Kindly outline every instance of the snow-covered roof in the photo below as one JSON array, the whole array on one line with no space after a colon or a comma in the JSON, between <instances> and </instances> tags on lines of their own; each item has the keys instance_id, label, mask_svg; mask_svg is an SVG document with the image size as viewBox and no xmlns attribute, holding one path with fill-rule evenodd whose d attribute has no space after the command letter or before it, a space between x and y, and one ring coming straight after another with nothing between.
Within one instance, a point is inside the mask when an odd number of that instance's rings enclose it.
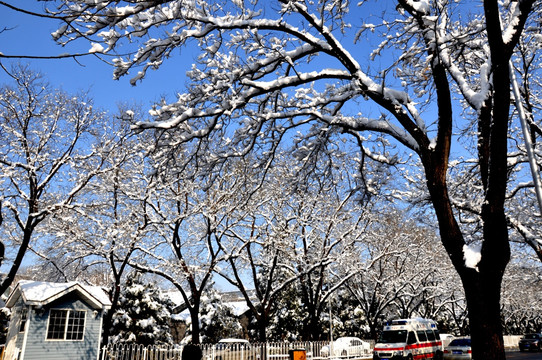
<instances>
[{"instance_id":1,"label":"snow-covered roof","mask_svg":"<svg viewBox=\"0 0 542 360\"><path fill-rule=\"evenodd\" d=\"M111 303L108 296L100 287L85 285L78 282L57 283L49 282L42 282L25 280L21 280L8 298L6 304L7 307L13 307L20 295L26 305L34 305L41 306L46 305L63 296L75 291L94 308L98 309L111 308Z\"/></svg>"},{"instance_id":2,"label":"snow-covered roof","mask_svg":"<svg viewBox=\"0 0 542 360\"><path fill-rule=\"evenodd\" d=\"M241 316L242 315L250 309L245 301L238 301L236 302L228 302L222 303L226 306L229 307L232 311L233 315L237 316ZM178 320L185 321L189 319L190 319L190 314L188 309L184 310L178 314L172 315L173 320Z\"/></svg>"},{"instance_id":3,"label":"snow-covered roof","mask_svg":"<svg viewBox=\"0 0 542 360\"><path fill-rule=\"evenodd\" d=\"M234 302L230 302L225 304L230 307L232 309L233 313L235 316L239 316L243 314L249 310L249 308L246 302L244 301L238 301Z\"/></svg>"},{"instance_id":4,"label":"snow-covered roof","mask_svg":"<svg viewBox=\"0 0 542 360\"><path fill-rule=\"evenodd\" d=\"M249 307L239 291L232 291L228 292L220 293L222 304L230 308L235 316L240 316L249 310ZM190 318L189 310L184 306L184 299L181 294L178 290L171 290L163 292L163 294L176 305L174 306L179 309L179 313L174 316L176 320L185 320ZM249 290L248 293L252 297L253 301L256 301L255 295L253 290Z\"/></svg>"},{"instance_id":5,"label":"snow-covered roof","mask_svg":"<svg viewBox=\"0 0 542 360\"><path fill-rule=\"evenodd\" d=\"M227 339L223 339L219 340L219 343L249 343L249 341L245 339L235 338L225 338Z\"/></svg>"},{"instance_id":6,"label":"snow-covered roof","mask_svg":"<svg viewBox=\"0 0 542 360\"><path fill-rule=\"evenodd\" d=\"M171 301L172 301L175 306L179 306L184 304L184 299L182 296L180 291L176 290L166 290L168 291L163 291L162 294L166 297Z\"/></svg>"}]
</instances>

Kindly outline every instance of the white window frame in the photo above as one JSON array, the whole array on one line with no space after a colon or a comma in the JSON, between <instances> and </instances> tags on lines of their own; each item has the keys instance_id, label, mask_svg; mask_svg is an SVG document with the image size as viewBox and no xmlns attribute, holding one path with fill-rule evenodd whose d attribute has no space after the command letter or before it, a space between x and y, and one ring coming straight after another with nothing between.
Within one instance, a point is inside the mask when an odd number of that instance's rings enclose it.
<instances>
[{"instance_id":1,"label":"white window frame","mask_svg":"<svg viewBox=\"0 0 542 360\"><path fill-rule=\"evenodd\" d=\"M28 319L28 309L25 307L23 307L20 312L20 316L19 331L17 332L21 333L24 333L26 330Z\"/></svg>"},{"instance_id":2,"label":"white window frame","mask_svg":"<svg viewBox=\"0 0 542 360\"><path fill-rule=\"evenodd\" d=\"M56 308L51 308L49 312L45 334L45 341L84 341L86 331L87 323L87 310L74 309ZM61 311L66 312L66 316L64 326L63 338L58 338L53 339L49 338L49 327L51 319L51 315L52 311ZM82 335L81 339L67 339L68 330L68 326L70 315L74 312L83 312L83 324Z\"/></svg>"}]
</instances>

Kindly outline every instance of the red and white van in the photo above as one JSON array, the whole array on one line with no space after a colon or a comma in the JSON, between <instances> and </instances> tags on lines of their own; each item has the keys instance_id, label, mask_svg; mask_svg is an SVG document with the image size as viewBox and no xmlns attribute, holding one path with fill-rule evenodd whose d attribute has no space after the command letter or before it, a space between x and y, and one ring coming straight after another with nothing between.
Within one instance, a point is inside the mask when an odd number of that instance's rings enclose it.
<instances>
[{"instance_id":1,"label":"red and white van","mask_svg":"<svg viewBox=\"0 0 542 360\"><path fill-rule=\"evenodd\" d=\"M419 318L413 319L401 319L393 320L385 325L380 337L374 348L373 360L407 360L428 359L441 360L443 355L442 349L442 345L436 323L434 320Z\"/></svg>"}]
</instances>

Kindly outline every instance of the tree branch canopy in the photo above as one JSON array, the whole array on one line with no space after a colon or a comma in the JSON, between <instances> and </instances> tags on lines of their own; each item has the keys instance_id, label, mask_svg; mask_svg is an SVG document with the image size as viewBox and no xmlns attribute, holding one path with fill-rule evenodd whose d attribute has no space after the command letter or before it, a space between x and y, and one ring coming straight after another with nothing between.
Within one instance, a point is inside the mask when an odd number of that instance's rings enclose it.
<instances>
[{"instance_id":1,"label":"tree branch canopy","mask_svg":"<svg viewBox=\"0 0 542 360\"><path fill-rule=\"evenodd\" d=\"M183 154L211 172L230 158L253 156L264 171L271 167L280 144L287 144L299 161L300 170L318 156L327 156L353 138L363 154L382 163L396 164L413 152L419 157L402 170L407 178L415 171L420 177L438 223L442 242L463 283L469 312L474 356L490 360L505 359L499 305L502 276L511 256L506 213L518 195L507 198L509 186L525 181L525 148L514 141L516 116L510 105L510 61L520 63L529 57L521 56L519 44L540 39L541 0L502 1L486 0L479 7L468 1L428 0L362 1L357 4L338 0L222 1L184 0L132 2L63 0L51 14L67 21L52 35L61 44L77 41L90 41L94 52L104 55L119 54L114 61L114 78L129 76L132 85L144 80L148 69L158 69L178 51L199 54L186 70L188 84L173 102L157 104L151 111L151 122L132 118L135 130L158 129L164 136L161 145L177 150L184 143L196 144ZM524 87L540 92L540 63L535 64ZM466 262L466 254L474 244L480 246L481 260L475 265ZM524 208L516 216L535 230L541 218L526 220ZM522 50L539 55L540 45ZM523 200L533 198L528 192L518 192ZM471 223L461 222L467 208ZM525 233L526 226L514 225Z\"/></svg>"}]
</instances>

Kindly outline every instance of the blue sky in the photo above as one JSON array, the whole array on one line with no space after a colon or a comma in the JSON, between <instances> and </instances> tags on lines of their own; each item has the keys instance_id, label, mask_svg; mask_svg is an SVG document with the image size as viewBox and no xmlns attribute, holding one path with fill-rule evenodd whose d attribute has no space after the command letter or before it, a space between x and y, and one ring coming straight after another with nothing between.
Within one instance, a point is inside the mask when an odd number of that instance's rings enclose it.
<instances>
[{"instance_id":1,"label":"blue sky","mask_svg":"<svg viewBox=\"0 0 542 360\"><path fill-rule=\"evenodd\" d=\"M193 63L193 55L185 52L182 57L176 56L170 59L157 71L149 71L145 79L136 86L130 85L128 76L118 80L113 80L113 67L101 61L92 55L80 58L76 61L71 58L59 60L30 60L26 59L16 60L2 59L2 63L8 68L12 62L29 63L34 70L41 71L54 87L59 87L70 93L89 90L97 106L115 112L117 103L127 101L136 101L147 107L155 100L159 99L162 95L166 95L170 98L175 92L183 89L185 83L184 76L188 64L183 62ZM57 55L65 53L87 53L90 47L89 43L83 42L64 48L55 43L50 34L58 28L58 22L54 20L39 18L19 13L4 7L0 7L0 29L6 29L0 33L0 52L6 55ZM15 4L26 9L40 11L42 2L26 0ZM10 78L0 69L0 84L10 83Z\"/></svg>"},{"instance_id":2,"label":"blue sky","mask_svg":"<svg viewBox=\"0 0 542 360\"><path fill-rule=\"evenodd\" d=\"M174 52L172 57L165 61L158 71L147 71L147 76L136 87L129 84L129 75L117 80L113 80L113 67L101 61L93 55L78 58L76 62L73 58L42 60L13 60L3 59L2 63L7 67L13 62L29 63L34 70L41 71L52 84L70 93L89 90L96 106L115 111L117 103L127 101L136 101L146 108L164 95L171 101L176 91L183 91L185 83L185 74L197 55L195 51L183 47L183 52ZM50 34L59 28L59 22L55 20L35 17L17 12L0 5L0 30L6 29L0 33L0 52L6 55L18 55L51 56L69 53L88 53L91 44L83 40L65 47L56 44ZM43 13L43 2L31 0L12 2L26 10ZM360 25L361 19L370 19L372 14L353 6L351 10L351 19L355 28ZM356 54L359 50L369 51L372 47L353 43L349 36L344 45ZM390 4L386 2L374 6L373 13L378 14ZM9 77L0 70L0 85L10 81Z\"/></svg>"}]
</instances>

